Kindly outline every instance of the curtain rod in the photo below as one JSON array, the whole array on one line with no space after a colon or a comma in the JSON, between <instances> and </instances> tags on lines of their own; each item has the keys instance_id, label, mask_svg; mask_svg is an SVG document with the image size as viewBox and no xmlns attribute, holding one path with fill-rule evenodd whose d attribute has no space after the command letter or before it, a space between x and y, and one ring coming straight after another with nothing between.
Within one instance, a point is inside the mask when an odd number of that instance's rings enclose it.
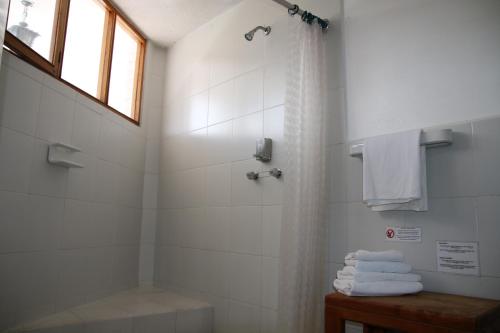
<instances>
[{"instance_id":1,"label":"curtain rod","mask_svg":"<svg viewBox=\"0 0 500 333\"><path fill-rule=\"evenodd\" d=\"M318 24L322 27L322 29L326 31L328 29L329 25L329 21L325 19L322 19L315 15L310 12L302 10L299 6L295 4L291 4L291 3L285 0L271 0L287 8L288 9L288 13L293 16L297 14L299 14L304 22L311 24L316 20Z\"/></svg>"}]
</instances>

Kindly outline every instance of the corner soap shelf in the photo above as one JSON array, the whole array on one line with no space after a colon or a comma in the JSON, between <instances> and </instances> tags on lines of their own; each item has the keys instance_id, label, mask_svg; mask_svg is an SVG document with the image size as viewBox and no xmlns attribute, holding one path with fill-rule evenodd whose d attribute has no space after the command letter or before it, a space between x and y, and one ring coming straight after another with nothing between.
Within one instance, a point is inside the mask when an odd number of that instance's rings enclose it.
<instances>
[{"instance_id":1,"label":"corner soap shelf","mask_svg":"<svg viewBox=\"0 0 500 333\"><path fill-rule=\"evenodd\" d=\"M73 153L82 151L79 148L69 145L61 143L54 143L49 145L48 151L48 155L47 159L48 163L58 166L68 168L83 168L84 165L73 161L69 158Z\"/></svg>"},{"instance_id":2,"label":"corner soap shelf","mask_svg":"<svg viewBox=\"0 0 500 333\"><path fill-rule=\"evenodd\" d=\"M423 131L421 139L421 145L430 148L445 146L451 145L453 141L453 133L451 129L438 129L436 130L427 130ZM362 156L363 152L363 148L364 144L361 142L350 144L350 156L357 157Z\"/></svg>"}]
</instances>

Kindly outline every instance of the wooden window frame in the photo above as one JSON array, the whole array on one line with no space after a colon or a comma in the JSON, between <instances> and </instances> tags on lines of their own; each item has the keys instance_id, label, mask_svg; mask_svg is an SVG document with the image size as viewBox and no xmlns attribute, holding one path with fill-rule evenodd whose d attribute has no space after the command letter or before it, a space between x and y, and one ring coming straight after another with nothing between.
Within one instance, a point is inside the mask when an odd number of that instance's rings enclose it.
<instances>
[{"instance_id":1,"label":"wooden window frame","mask_svg":"<svg viewBox=\"0 0 500 333\"><path fill-rule=\"evenodd\" d=\"M54 23L51 50L51 60L46 59L6 30L4 44L8 51L38 68L84 95L92 99L113 112L139 126L140 124L144 70L144 66L146 46L146 39L136 26L109 0L97 0L104 8L106 12L101 50L101 61L99 69L99 75L97 97L88 93L61 77L68 20L71 0L56 0ZM108 105L109 88L113 54L114 35L117 20L121 21L126 29L137 40L138 48L134 80L134 96L132 104L132 118Z\"/></svg>"}]
</instances>

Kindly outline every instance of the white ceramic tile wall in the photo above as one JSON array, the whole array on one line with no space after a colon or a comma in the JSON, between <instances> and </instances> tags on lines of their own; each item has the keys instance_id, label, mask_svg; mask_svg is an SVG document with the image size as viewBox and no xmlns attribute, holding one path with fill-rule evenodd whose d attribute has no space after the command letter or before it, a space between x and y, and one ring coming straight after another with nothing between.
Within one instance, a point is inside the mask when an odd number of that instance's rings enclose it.
<instances>
[{"instance_id":1,"label":"white ceramic tile wall","mask_svg":"<svg viewBox=\"0 0 500 333\"><path fill-rule=\"evenodd\" d=\"M140 236L139 283L142 285L153 285L153 280L157 213L157 207L159 183L160 161L161 123L162 114L165 73L166 50L149 43L147 53L150 61L145 64L146 79L145 84L147 113L143 121L146 127L145 150L145 159L142 198L142 218Z\"/></svg>"},{"instance_id":2,"label":"white ceramic tile wall","mask_svg":"<svg viewBox=\"0 0 500 333\"><path fill-rule=\"evenodd\" d=\"M207 300L215 306L215 332L275 332L278 289L279 240L281 224L282 189L286 178L286 169L284 179L264 178L257 182L249 181L245 176L247 171L266 170L275 166L284 168L283 133L284 117L286 37L287 12L268 1L246 1L232 9L180 41L168 51L166 74L166 95L163 117L156 254L155 283L159 286L168 288ZM274 161L268 165L258 162L252 156L255 151L255 140L264 137L273 138ZM328 35L329 48L337 50L329 60L331 68L340 74L340 31ZM272 24L273 32L267 38L258 33L251 44L244 40L243 33L260 24ZM340 95L341 77L329 81L329 94ZM341 143L343 123L338 125L329 143ZM323 10L333 12L330 6L338 1L321 1ZM331 114L339 111L338 103L329 105Z\"/></svg>"},{"instance_id":3,"label":"white ceramic tile wall","mask_svg":"<svg viewBox=\"0 0 500 333\"><path fill-rule=\"evenodd\" d=\"M146 182L145 208L154 208L158 169L159 133L163 86L153 89L155 82L162 82L165 54L161 49L150 47L148 52L142 127L133 125L7 52L3 54L0 78L0 208L0 330L15 323L98 298L120 290L135 287L138 282L139 251L141 242L141 222L144 178ZM75 145L83 150L74 157L86 167L70 170L49 165L46 161L48 143L57 141ZM148 272L151 280L153 260L154 217L145 209L143 240L150 247ZM148 149L148 163L145 177L145 163L146 145ZM153 67L159 71L155 80Z\"/></svg>"},{"instance_id":4,"label":"white ceramic tile wall","mask_svg":"<svg viewBox=\"0 0 500 333\"><path fill-rule=\"evenodd\" d=\"M500 299L500 264L497 259L500 235L498 206L500 191L498 172L500 157L497 146L500 141L500 118L496 117L474 120L484 115L498 115L499 98L491 89L498 86L498 81L490 82L492 72L499 72L500 43L488 40L500 32L497 17L500 10L498 2L482 0L473 3L465 1L445 1L424 3L416 13L411 3L379 2L375 5L369 2L345 0L345 30L347 85L347 138L359 138L422 126L451 128L455 133L452 147L430 149L427 154L429 211L424 213L398 212L375 213L366 208L362 201L362 160L348 156L346 143L331 146L332 168L329 243L330 283L346 252L360 248L371 250L398 249L404 252L408 260L423 277L424 288L428 290ZM481 276L462 276L437 272L436 240L477 241L479 245ZM385 243L385 229L387 225L422 226L422 243ZM478 36L473 47L465 46L459 41L467 34ZM481 54L497 55L485 62ZM469 80L454 80L454 74ZM376 40L381 43L364 43L368 40ZM371 80L378 77L384 80Z\"/></svg>"}]
</instances>

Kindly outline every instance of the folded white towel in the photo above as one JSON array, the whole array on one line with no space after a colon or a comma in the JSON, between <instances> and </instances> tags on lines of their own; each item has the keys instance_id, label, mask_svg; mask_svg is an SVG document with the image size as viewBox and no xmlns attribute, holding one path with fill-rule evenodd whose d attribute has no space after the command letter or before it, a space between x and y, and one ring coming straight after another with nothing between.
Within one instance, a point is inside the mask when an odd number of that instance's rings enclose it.
<instances>
[{"instance_id":1,"label":"folded white towel","mask_svg":"<svg viewBox=\"0 0 500 333\"><path fill-rule=\"evenodd\" d=\"M354 267L357 271L362 272L375 272L398 273L409 273L412 269L411 265L401 262L379 261L364 261L353 259L349 259L345 261L346 266L350 266Z\"/></svg>"},{"instance_id":2,"label":"folded white towel","mask_svg":"<svg viewBox=\"0 0 500 333\"><path fill-rule=\"evenodd\" d=\"M340 280L352 280L358 282L366 282L389 281L396 281L417 282L421 282L421 276L417 274L408 273L404 274L398 273L369 272L361 272L357 271L354 267L350 266L346 266L342 270L337 272L337 278Z\"/></svg>"},{"instance_id":3,"label":"folded white towel","mask_svg":"<svg viewBox=\"0 0 500 333\"><path fill-rule=\"evenodd\" d=\"M335 279L333 285L337 291L349 296L393 296L417 293L423 290L423 285L419 282L388 281L372 282L361 282Z\"/></svg>"},{"instance_id":4,"label":"folded white towel","mask_svg":"<svg viewBox=\"0 0 500 333\"><path fill-rule=\"evenodd\" d=\"M366 261L404 261L404 255L399 251L394 250L380 251L373 251L360 250L348 254L345 258L346 260L353 259L361 260Z\"/></svg>"},{"instance_id":5,"label":"folded white towel","mask_svg":"<svg viewBox=\"0 0 500 333\"><path fill-rule=\"evenodd\" d=\"M426 167L425 148L420 146L421 129L406 132L384 135L366 139L363 147L363 201L375 211L396 210L403 210L426 211L428 207L427 202Z\"/></svg>"}]
</instances>

